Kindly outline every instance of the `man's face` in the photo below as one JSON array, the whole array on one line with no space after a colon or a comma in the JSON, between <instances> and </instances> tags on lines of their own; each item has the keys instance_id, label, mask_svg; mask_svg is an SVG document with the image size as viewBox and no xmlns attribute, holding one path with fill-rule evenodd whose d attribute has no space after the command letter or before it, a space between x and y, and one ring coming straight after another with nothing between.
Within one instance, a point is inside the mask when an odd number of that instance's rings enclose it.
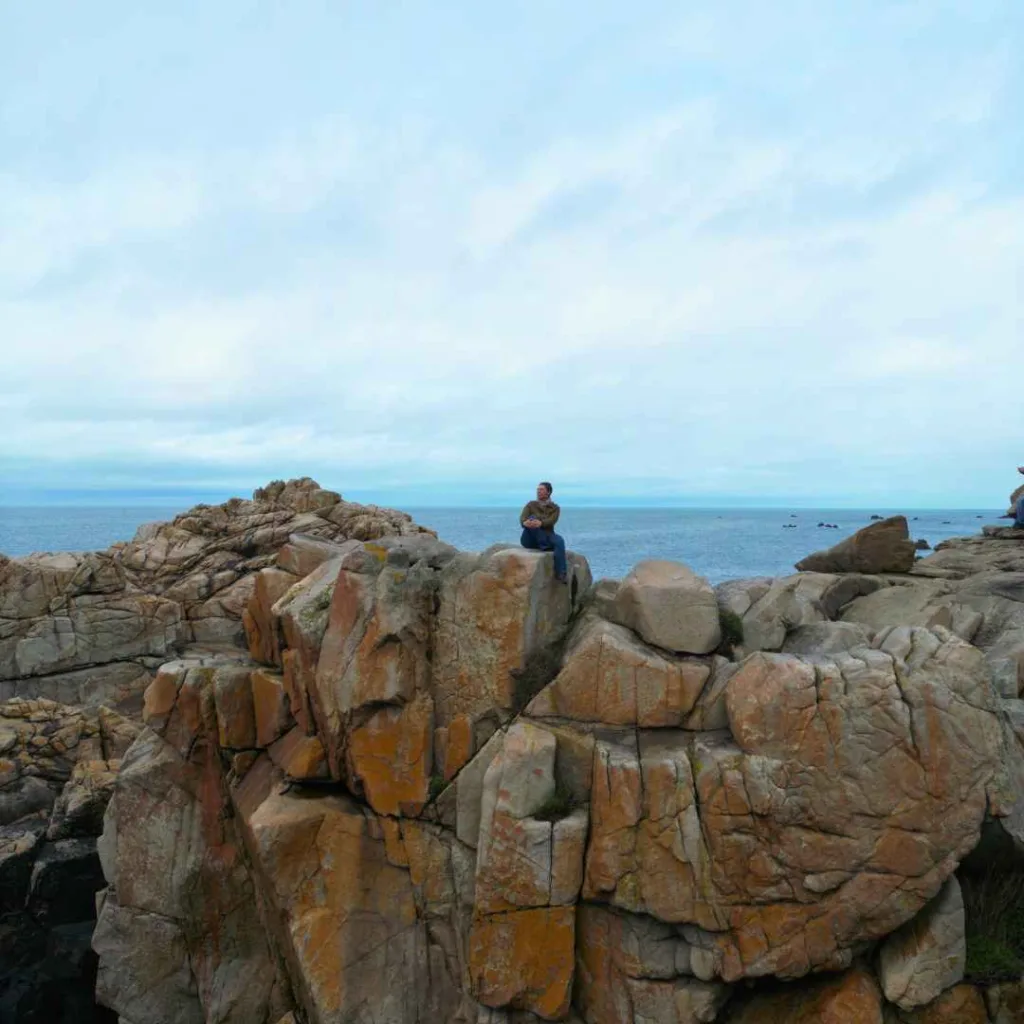
<instances>
[{"instance_id":1,"label":"man's face","mask_svg":"<svg viewBox=\"0 0 1024 1024\"><path fill-rule=\"evenodd\" d=\"M538 500L544 501L548 500L550 496L550 492L543 484L539 484L536 489L536 495Z\"/></svg>"}]
</instances>

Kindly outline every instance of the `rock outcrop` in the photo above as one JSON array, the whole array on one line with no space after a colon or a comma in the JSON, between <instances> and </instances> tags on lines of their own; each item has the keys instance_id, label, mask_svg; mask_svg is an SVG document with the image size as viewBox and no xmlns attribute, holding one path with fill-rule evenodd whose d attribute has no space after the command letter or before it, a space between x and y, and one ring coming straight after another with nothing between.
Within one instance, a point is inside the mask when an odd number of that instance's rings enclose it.
<instances>
[{"instance_id":1,"label":"rock outcrop","mask_svg":"<svg viewBox=\"0 0 1024 1024\"><path fill-rule=\"evenodd\" d=\"M318 541L372 540L391 535L427 536L405 513L349 503L306 478L257 489L251 501L234 499L218 506L199 505L168 523L142 526L133 541L90 554L40 554L12 559L0 555L0 698L41 697L67 703L133 707L158 666L190 645L206 647L237 644L242 638L242 614L253 593L256 572L275 563L279 551L293 535L301 535L281 569L294 583L307 574L304 560Z\"/></svg>"},{"instance_id":2,"label":"rock outcrop","mask_svg":"<svg viewBox=\"0 0 1024 1024\"><path fill-rule=\"evenodd\" d=\"M146 730L129 753L109 809L101 850L108 883L96 932L100 999L132 1024L156 1020L275 1021L289 1012L308 1024L579 1020L595 1022L882 1021L884 1013L927 1013L963 976L963 910L954 873L992 814L1010 815L1015 803L1007 765L1019 755L984 653L941 622L876 627L838 620L848 608L896 585L878 574L813 574L712 590L674 566L592 589L585 561L571 555L572 585L555 584L550 555L502 548L467 556L427 537L292 550L259 573L246 609L248 657L203 664L185 659L166 666L146 692ZM751 629L729 659L711 629L709 594L716 622L725 607ZM308 575L287 586L284 564L302 565ZM880 949L878 977L863 964ZM813 983L795 979L840 971Z\"/></svg>"},{"instance_id":3,"label":"rock outcrop","mask_svg":"<svg viewBox=\"0 0 1024 1024\"><path fill-rule=\"evenodd\" d=\"M251 501L198 510L96 556L40 556L0 566L0 651L17 686L62 688L88 705L106 693L125 706L146 680L141 729L112 710L21 699L0 709L0 951L16 956L0 975L0 1015L47 1013L46 984L66 987L68 1004L44 1019L70 1022L95 971L99 1020L132 1024L530 1024L547 1019L598 1024L1005 1023L1019 1019L1021 982L976 986L969 964L972 883L965 871L995 835L1012 864L1024 859L1024 543L1002 532L943 544L919 562L898 520L880 521L791 577L709 584L679 563L643 562L622 581L592 583L585 559L571 553L569 586L554 581L552 555L499 546L475 555L456 551L397 513L353 507L305 480L261 488ZM99 963L85 951L94 891L102 885L92 945Z\"/></svg>"}]
</instances>

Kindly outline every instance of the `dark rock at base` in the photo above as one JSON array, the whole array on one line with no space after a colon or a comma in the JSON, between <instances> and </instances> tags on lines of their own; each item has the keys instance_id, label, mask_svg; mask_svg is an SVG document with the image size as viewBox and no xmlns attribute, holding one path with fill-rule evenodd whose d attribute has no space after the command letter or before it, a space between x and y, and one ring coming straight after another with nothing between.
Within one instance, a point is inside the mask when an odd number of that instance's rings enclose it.
<instances>
[{"instance_id":1,"label":"dark rock at base","mask_svg":"<svg viewBox=\"0 0 1024 1024\"><path fill-rule=\"evenodd\" d=\"M13 935L7 931L9 918L0 920L0 948L4 953L0 970L0 1024L117 1024L117 1014L95 1003L94 993L98 959L90 947L93 921L58 926L51 930L19 928ZM8 938L16 938L17 944L32 951L31 962L23 964L7 957Z\"/></svg>"},{"instance_id":2,"label":"dark rock at base","mask_svg":"<svg viewBox=\"0 0 1024 1024\"><path fill-rule=\"evenodd\" d=\"M797 570L830 573L862 573L871 574L893 572L899 573L908 572L914 564L915 546L910 539L907 521L904 516L896 516L869 525L829 549L814 553L797 563Z\"/></svg>"}]
</instances>

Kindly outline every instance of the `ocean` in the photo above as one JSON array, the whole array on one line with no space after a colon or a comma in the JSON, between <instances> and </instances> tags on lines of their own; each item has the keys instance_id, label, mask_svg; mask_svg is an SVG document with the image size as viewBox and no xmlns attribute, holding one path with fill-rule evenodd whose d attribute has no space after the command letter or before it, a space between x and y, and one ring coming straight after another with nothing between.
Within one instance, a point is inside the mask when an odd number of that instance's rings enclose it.
<instances>
[{"instance_id":1,"label":"ocean","mask_svg":"<svg viewBox=\"0 0 1024 1024\"><path fill-rule=\"evenodd\" d=\"M803 555L830 546L871 522L871 516L904 513L909 519L913 537L927 539L933 546L943 539L977 533L985 523L999 523L999 510L772 509L616 508L564 508L559 528L570 548L587 556L595 576L622 577L636 561L650 557L683 561L715 583L728 579L789 573ZM38 551L79 551L103 549L116 541L130 540L139 524L173 518L182 508L132 507L50 507L36 508L0 507L0 552L12 557ZM415 520L436 530L442 539L464 550L480 550L498 542L518 543L518 508L409 508ZM819 523L835 524L839 529L819 527Z\"/></svg>"}]
</instances>

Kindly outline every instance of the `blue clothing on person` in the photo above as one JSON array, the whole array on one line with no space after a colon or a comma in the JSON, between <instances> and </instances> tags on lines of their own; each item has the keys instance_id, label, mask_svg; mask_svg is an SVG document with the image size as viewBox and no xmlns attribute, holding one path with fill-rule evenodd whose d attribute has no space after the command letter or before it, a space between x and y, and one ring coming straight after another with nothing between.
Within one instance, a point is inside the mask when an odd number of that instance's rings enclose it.
<instances>
[{"instance_id":1,"label":"blue clothing on person","mask_svg":"<svg viewBox=\"0 0 1024 1024\"><path fill-rule=\"evenodd\" d=\"M533 550L548 551L554 552L554 568L556 577L562 581L567 577L567 563L565 543L564 539L553 531L546 530L541 527L524 527L521 538L522 547Z\"/></svg>"},{"instance_id":2,"label":"blue clothing on person","mask_svg":"<svg viewBox=\"0 0 1024 1024\"><path fill-rule=\"evenodd\" d=\"M1015 526L1024 528L1024 494L1016 501L1015 512Z\"/></svg>"}]
</instances>

